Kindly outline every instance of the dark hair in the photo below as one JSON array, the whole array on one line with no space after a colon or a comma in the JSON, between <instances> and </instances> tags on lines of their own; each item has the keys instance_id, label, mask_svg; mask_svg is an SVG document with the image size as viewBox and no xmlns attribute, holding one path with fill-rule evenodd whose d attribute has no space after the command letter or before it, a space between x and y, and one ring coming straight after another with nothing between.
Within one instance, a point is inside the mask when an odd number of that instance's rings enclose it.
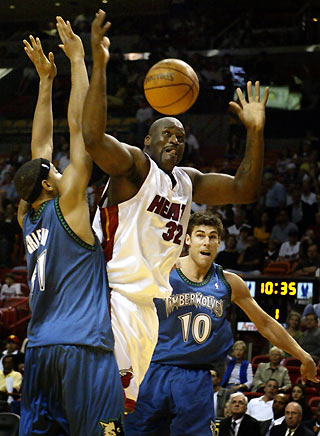
<instances>
[{"instance_id":1,"label":"dark hair","mask_svg":"<svg viewBox=\"0 0 320 436\"><path fill-rule=\"evenodd\" d=\"M14 183L18 194L20 198L31 203L37 199L41 193L42 189L42 180L47 179L50 169L50 163L47 159L39 158L27 162L19 168L14 177Z\"/></svg>"},{"instance_id":2,"label":"dark hair","mask_svg":"<svg viewBox=\"0 0 320 436\"><path fill-rule=\"evenodd\" d=\"M188 225L187 232L190 236L195 226L203 225L215 227L217 230L219 236L222 236L223 226L221 219L216 215L204 212L196 212L191 215Z\"/></svg>"},{"instance_id":3,"label":"dark hair","mask_svg":"<svg viewBox=\"0 0 320 436\"><path fill-rule=\"evenodd\" d=\"M289 401L294 401L300 404L303 409L307 406L307 399L305 389L303 385L298 383L296 383L292 385ZM293 400L292 396L292 392L294 387L298 387L300 388L302 392L302 396L297 400Z\"/></svg>"},{"instance_id":4,"label":"dark hair","mask_svg":"<svg viewBox=\"0 0 320 436\"><path fill-rule=\"evenodd\" d=\"M276 382L278 388L279 388L279 384L278 380L274 379L275 378L270 378L270 379L266 381L266 386L269 381L273 381Z\"/></svg>"},{"instance_id":5,"label":"dark hair","mask_svg":"<svg viewBox=\"0 0 320 436\"><path fill-rule=\"evenodd\" d=\"M314 312L312 312L307 314L306 313L305 317L310 316L310 315L313 316L314 321L318 321L318 317L316 313Z\"/></svg>"}]
</instances>

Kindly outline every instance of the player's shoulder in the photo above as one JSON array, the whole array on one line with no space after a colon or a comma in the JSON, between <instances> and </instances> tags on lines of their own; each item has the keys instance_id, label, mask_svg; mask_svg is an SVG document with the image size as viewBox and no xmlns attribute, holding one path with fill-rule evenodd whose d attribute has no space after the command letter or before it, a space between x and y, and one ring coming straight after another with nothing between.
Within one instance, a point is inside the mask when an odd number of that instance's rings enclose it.
<instances>
[{"instance_id":1,"label":"player's shoulder","mask_svg":"<svg viewBox=\"0 0 320 436\"><path fill-rule=\"evenodd\" d=\"M174 167L177 168L183 171L188 175L192 182L193 183L195 183L196 179L202 174L200 171L192 167Z\"/></svg>"}]
</instances>

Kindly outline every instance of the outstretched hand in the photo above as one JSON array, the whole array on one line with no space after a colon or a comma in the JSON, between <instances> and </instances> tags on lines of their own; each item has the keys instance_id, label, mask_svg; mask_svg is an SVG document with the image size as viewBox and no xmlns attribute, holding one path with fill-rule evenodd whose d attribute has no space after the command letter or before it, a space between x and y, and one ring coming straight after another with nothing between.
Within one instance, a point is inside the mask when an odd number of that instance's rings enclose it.
<instances>
[{"instance_id":1,"label":"outstretched hand","mask_svg":"<svg viewBox=\"0 0 320 436\"><path fill-rule=\"evenodd\" d=\"M40 79L46 77L53 80L57 73L56 66L54 62L54 56L52 52L49 52L48 59L45 55L43 51L40 39L37 36L36 40L32 35L29 36L31 44L26 40L22 40L25 46L24 49L29 58L34 64Z\"/></svg>"},{"instance_id":2,"label":"outstretched hand","mask_svg":"<svg viewBox=\"0 0 320 436\"><path fill-rule=\"evenodd\" d=\"M59 46L64 52L69 59L72 60L76 58L84 58L84 50L82 42L80 37L73 32L70 22L68 21L65 22L62 17L58 16L56 18L57 22L56 25L62 44L59 44Z\"/></svg>"},{"instance_id":3,"label":"outstretched hand","mask_svg":"<svg viewBox=\"0 0 320 436\"><path fill-rule=\"evenodd\" d=\"M310 355L310 358L303 362L300 368L300 371L302 378L303 385L308 380L309 380L315 383L319 383L320 381L317 377L317 369L314 361Z\"/></svg>"},{"instance_id":4,"label":"outstretched hand","mask_svg":"<svg viewBox=\"0 0 320 436\"><path fill-rule=\"evenodd\" d=\"M105 20L106 14L103 10L100 9L92 23L91 28L91 37L92 57L94 63L100 63L107 64L109 60L110 56L109 51L110 42L109 38L105 36L106 33L112 24L108 21L103 24Z\"/></svg>"},{"instance_id":5,"label":"outstretched hand","mask_svg":"<svg viewBox=\"0 0 320 436\"><path fill-rule=\"evenodd\" d=\"M268 99L269 91L268 86L265 90L264 95L260 102L260 85L259 81L255 82L255 97L253 97L252 88L252 83L250 80L247 84L247 90L248 100L247 102L240 88L235 89L240 103L230 102L229 105L231 111L236 114L247 129L252 128L263 129L265 122L265 107Z\"/></svg>"}]
</instances>

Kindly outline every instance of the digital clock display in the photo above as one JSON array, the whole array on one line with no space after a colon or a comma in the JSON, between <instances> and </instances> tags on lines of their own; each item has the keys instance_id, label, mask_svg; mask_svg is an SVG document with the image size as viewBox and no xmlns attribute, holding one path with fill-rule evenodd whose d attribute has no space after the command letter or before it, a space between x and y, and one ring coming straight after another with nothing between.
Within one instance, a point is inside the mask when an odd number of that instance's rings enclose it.
<instances>
[{"instance_id":1,"label":"digital clock display","mask_svg":"<svg viewBox=\"0 0 320 436\"><path fill-rule=\"evenodd\" d=\"M297 294L297 283L293 281L292 282L282 281L277 282L273 281L267 281L265 282L261 282L260 287L260 293L263 294L270 295L274 294L277 295L277 294L285 296L285 295L296 296Z\"/></svg>"},{"instance_id":2,"label":"digital clock display","mask_svg":"<svg viewBox=\"0 0 320 436\"><path fill-rule=\"evenodd\" d=\"M247 280L245 282L249 289L251 296L255 298L259 299L259 296L278 296L291 297L295 298L299 300L305 300L313 298L314 294L314 283L312 280L306 281L298 280L294 281L289 279L290 280L284 280L280 278L268 278L264 279L258 278L254 280L253 279Z\"/></svg>"}]
</instances>

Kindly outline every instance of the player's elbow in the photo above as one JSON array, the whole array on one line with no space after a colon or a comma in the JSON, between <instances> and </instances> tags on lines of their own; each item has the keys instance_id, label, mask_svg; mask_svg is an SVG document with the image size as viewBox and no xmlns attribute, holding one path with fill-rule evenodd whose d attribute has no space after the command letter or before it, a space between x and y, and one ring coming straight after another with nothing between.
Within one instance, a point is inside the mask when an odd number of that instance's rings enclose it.
<instances>
[{"instance_id":1,"label":"player's elbow","mask_svg":"<svg viewBox=\"0 0 320 436\"><path fill-rule=\"evenodd\" d=\"M248 204L253 203L257 201L259 197L258 194L258 189L254 189L256 188L251 186L249 187L242 188L237 190L237 195L235 196L236 200L234 203L237 204Z\"/></svg>"}]
</instances>

